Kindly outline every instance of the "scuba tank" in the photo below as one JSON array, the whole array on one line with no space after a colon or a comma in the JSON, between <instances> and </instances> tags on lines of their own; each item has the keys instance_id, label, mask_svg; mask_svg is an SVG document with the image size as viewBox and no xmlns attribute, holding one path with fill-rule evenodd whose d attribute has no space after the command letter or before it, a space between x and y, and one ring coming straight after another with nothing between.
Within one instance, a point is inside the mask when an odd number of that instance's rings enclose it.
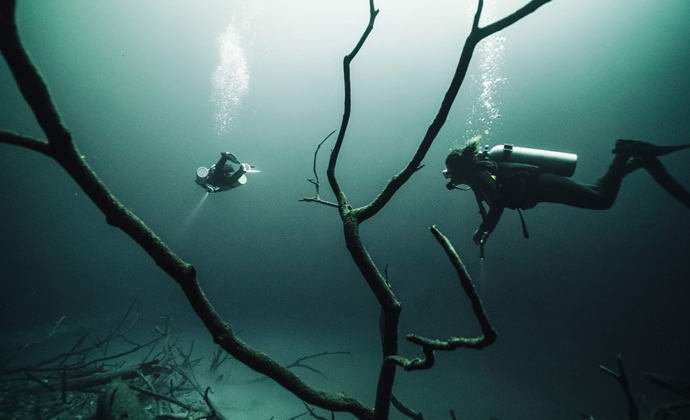
<instances>
[{"instance_id":1,"label":"scuba tank","mask_svg":"<svg viewBox=\"0 0 690 420\"><path fill-rule=\"evenodd\" d=\"M482 158L488 158L498 163L510 163L530 165L538 167L543 172L547 172L567 177L572 176L576 168L577 158L576 154L514 146L511 144L503 144L494 146L489 150L487 145L482 153Z\"/></svg>"}]
</instances>

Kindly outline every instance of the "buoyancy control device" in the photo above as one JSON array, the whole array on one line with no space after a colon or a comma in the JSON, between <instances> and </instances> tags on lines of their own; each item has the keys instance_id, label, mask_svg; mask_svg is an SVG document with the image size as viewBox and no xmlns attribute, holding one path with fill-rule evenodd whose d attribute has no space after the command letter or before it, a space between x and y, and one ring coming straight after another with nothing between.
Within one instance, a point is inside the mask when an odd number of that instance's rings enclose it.
<instances>
[{"instance_id":1,"label":"buoyancy control device","mask_svg":"<svg viewBox=\"0 0 690 420\"><path fill-rule=\"evenodd\" d=\"M556 174L561 176L570 177L574 174L577 163L577 154L515 146L511 144L500 144L492 147L485 146L483 151L479 153L478 160L494 162L499 168L502 167L514 169L523 169ZM529 238L527 227L521 210L518 206L516 209L520 217L521 225L524 237ZM479 196L475 194L480 214L483 220L486 218L486 212ZM480 243L480 257L483 261L484 255L484 242Z\"/></svg>"}]
</instances>

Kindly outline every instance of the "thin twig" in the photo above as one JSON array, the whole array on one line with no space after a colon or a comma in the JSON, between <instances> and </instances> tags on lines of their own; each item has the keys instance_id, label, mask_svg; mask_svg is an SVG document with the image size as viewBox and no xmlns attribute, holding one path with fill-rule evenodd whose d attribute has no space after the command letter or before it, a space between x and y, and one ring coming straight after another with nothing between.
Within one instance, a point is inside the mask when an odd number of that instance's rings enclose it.
<instances>
[{"instance_id":1,"label":"thin twig","mask_svg":"<svg viewBox=\"0 0 690 420\"><path fill-rule=\"evenodd\" d=\"M180 407L190 411L193 410L193 407L189 405L174 398L152 391L129 384L129 388L135 391L143 394L153 398L157 400L162 400Z\"/></svg>"},{"instance_id":2,"label":"thin twig","mask_svg":"<svg viewBox=\"0 0 690 420\"><path fill-rule=\"evenodd\" d=\"M308 411L309 415L314 418L320 420L328 420L324 417L317 415L314 410L312 407L305 403L303 403L305 407Z\"/></svg>"},{"instance_id":3,"label":"thin twig","mask_svg":"<svg viewBox=\"0 0 690 420\"><path fill-rule=\"evenodd\" d=\"M618 367L618 373L605 366L601 365L599 367L602 371L616 379L625 396L628 409L628 416L630 420L640 420L639 409L632 395L626 372L622 360L622 356L618 353L616 360Z\"/></svg>"},{"instance_id":4,"label":"thin twig","mask_svg":"<svg viewBox=\"0 0 690 420\"><path fill-rule=\"evenodd\" d=\"M351 352L347 351L335 351L333 352L326 351L319 353L310 355L299 358L290 364L286 365L287 368L301 367L307 369L320 375L327 380L327 376L322 372L310 366L303 363L304 361L321 357L335 355L350 355L351 357Z\"/></svg>"},{"instance_id":5,"label":"thin twig","mask_svg":"<svg viewBox=\"0 0 690 420\"><path fill-rule=\"evenodd\" d=\"M338 208L339 206L335 203L329 201L314 197L306 197L299 200L301 202L309 202L326 205L327 206Z\"/></svg>"}]
</instances>

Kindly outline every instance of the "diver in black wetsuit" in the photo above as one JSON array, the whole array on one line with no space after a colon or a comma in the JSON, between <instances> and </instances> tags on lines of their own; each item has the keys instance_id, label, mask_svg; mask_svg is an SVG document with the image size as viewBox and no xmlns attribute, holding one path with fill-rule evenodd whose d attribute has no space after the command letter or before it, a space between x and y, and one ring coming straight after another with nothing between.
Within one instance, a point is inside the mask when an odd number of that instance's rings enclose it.
<instances>
[{"instance_id":1,"label":"diver in black wetsuit","mask_svg":"<svg viewBox=\"0 0 690 420\"><path fill-rule=\"evenodd\" d=\"M580 184L566 177L532 164L497 161L489 156L487 152L480 152L479 138L474 138L459 149L452 150L446 158L446 169L442 172L449 181L447 187L452 190L463 184L467 185L475 194L483 220L473 236L474 243L482 245L496 226L505 208L518 209L530 209L542 202L560 203L581 208L605 210L612 206L617 196L623 177L639 168L645 168L659 184L675 197L690 207L690 194L667 173L657 157L679 150L690 148L690 144L678 146L657 146L649 143L633 140L618 140L613 150L614 158L607 171L598 181L591 185ZM489 204L488 213L484 210L483 203ZM570 173L575 170L573 160ZM527 233L523 221L523 227L526 237Z\"/></svg>"},{"instance_id":2,"label":"diver in black wetsuit","mask_svg":"<svg viewBox=\"0 0 690 420\"><path fill-rule=\"evenodd\" d=\"M237 173L240 162L235 155L229 152L222 152L218 162L210 168L208 179L209 183L216 186L220 186L232 184L232 179L233 174Z\"/></svg>"},{"instance_id":3,"label":"diver in black wetsuit","mask_svg":"<svg viewBox=\"0 0 690 420\"><path fill-rule=\"evenodd\" d=\"M246 174L251 173L259 173L251 164L240 162L238 158L233 154L229 152L222 152L219 161L209 168L201 167L197 169L196 183L209 192L219 192L228 190L246 184L247 180Z\"/></svg>"}]
</instances>

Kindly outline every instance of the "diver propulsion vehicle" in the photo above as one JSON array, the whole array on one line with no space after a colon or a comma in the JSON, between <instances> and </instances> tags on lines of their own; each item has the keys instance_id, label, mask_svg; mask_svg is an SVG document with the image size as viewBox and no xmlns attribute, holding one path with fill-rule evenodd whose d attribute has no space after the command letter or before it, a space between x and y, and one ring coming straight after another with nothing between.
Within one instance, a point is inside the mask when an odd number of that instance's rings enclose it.
<instances>
[{"instance_id":1,"label":"diver propulsion vehicle","mask_svg":"<svg viewBox=\"0 0 690 420\"><path fill-rule=\"evenodd\" d=\"M484 158L488 158L499 163L510 163L537 166L541 171L551 173L567 177L571 177L575 172L577 161L577 156L576 154L515 146L511 144L501 144L493 146L490 150L487 145L482 153Z\"/></svg>"},{"instance_id":2,"label":"diver propulsion vehicle","mask_svg":"<svg viewBox=\"0 0 690 420\"><path fill-rule=\"evenodd\" d=\"M238 164L237 168L227 165L223 168L216 168L216 163L209 168L202 166L197 169L195 183L203 188L210 193L226 191L246 184L248 180L247 174L260 173L254 166L248 163L242 163L236 160L234 157L229 159ZM216 172L222 170L222 174Z\"/></svg>"}]
</instances>

